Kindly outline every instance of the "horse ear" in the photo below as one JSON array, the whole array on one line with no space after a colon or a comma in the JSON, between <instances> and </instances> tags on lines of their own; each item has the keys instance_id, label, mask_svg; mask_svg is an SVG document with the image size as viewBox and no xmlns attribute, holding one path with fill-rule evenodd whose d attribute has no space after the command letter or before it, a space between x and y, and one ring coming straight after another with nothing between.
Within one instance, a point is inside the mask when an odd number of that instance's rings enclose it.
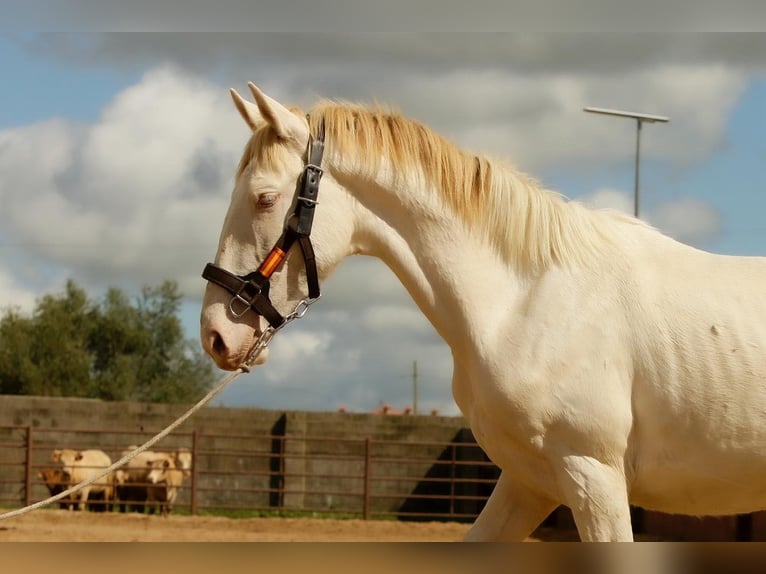
<instances>
[{"instance_id":1,"label":"horse ear","mask_svg":"<svg viewBox=\"0 0 766 574\"><path fill-rule=\"evenodd\" d=\"M277 101L263 93L260 89L249 81L248 86L254 97L260 113L263 118L275 131L280 138L285 139L291 139L303 144L308 137L308 127L305 121L304 121Z\"/></svg>"},{"instance_id":2,"label":"horse ear","mask_svg":"<svg viewBox=\"0 0 766 574\"><path fill-rule=\"evenodd\" d=\"M263 123L263 119L256 105L246 100L233 88L231 88L230 93L237 109L244 120L253 131L256 130L259 125Z\"/></svg>"}]
</instances>

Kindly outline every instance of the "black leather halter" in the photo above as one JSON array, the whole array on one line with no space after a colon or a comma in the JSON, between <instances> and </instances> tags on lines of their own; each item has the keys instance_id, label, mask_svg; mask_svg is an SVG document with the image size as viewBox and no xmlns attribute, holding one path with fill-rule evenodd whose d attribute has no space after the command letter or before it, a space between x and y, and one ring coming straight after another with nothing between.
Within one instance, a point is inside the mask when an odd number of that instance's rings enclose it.
<instances>
[{"instance_id":1,"label":"black leather halter","mask_svg":"<svg viewBox=\"0 0 766 574\"><path fill-rule=\"evenodd\" d=\"M274 307L268 297L270 277L286 258L289 250L297 242L302 252L306 271L309 299L314 300L320 296L320 292L314 252L310 236L322 172L321 163L324 150L325 130L323 120L319 126L317 138L309 137L306 165L297 183L293 211L288 218L282 234L268 255L257 270L242 276L236 275L212 263L208 263L201 274L203 278L222 287L234 296L229 303L229 310L236 317L242 317L250 308L266 319L274 330L285 324L285 318Z\"/></svg>"}]
</instances>

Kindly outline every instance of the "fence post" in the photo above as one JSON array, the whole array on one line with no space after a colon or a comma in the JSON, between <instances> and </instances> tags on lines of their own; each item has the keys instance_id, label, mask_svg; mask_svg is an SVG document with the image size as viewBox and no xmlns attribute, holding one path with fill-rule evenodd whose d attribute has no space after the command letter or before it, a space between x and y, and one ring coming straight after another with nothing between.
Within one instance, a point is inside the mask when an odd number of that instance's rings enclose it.
<instances>
[{"instance_id":1,"label":"fence post","mask_svg":"<svg viewBox=\"0 0 766 574\"><path fill-rule=\"evenodd\" d=\"M450 516L454 516L455 512L455 498L456 490L455 486L456 472L456 445L453 443L451 447L450 481L449 513Z\"/></svg>"},{"instance_id":2,"label":"fence post","mask_svg":"<svg viewBox=\"0 0 766 574\"><path fill-rule=\"evenodd\" d=\"M25 447L26 451L25 466L25 506L32 504L32 490L31 486L32 480L32 426L26 426L26 442Z\"/></svg>"},{"instance_id":3,"label":"fence post","mask_svg":"<svg viewBox=\"0 0 766 574\"><path fill-rule=\"evenodd\" d=\"M190 511L192 515L197 515L197 486L198 476L197 472L199 456L198 449L198 431L194 430L192 434L192 461L191 476Z\"/></svg>"},{"instance_id":4,"label":"fence post","mask_svg":"<svg viewBox=\"0 0 766 574\"><path fill-rule=\"evenodd\" d=\"M285 481L286 465L285 460L286 444L286 437L284 436L278 438L279 442L278 475L276 483L277 489L276 506L281 509L284 507L285 490Z\"/></svg>"},{"instance_id":5,"label":"fence post","mask_svg":"<svg viewBox=\"0 0 766 574\"><path fill-rule=\"evenodd\" d=\"M275 424L271 428L271 444L269 462L269 486L268 495L269 507L279 508L280 509L284 507L285 500L286 466L285 460L286 446L287 418L286 414L282 414Z\"/></svg>"},{"instance_id":6,"label":"fence post","mask_svg":"<svg viewBox=\"0 0 766 574\"><path fill-rule=\"evenodd\" d=\"M363 516L363 520L369 520L370 512L370 495L371 497L370 487L371 461L372 463L371 454L371 440L369 437L365 439L365 458L364 469Z\"/></svg>"}]
</instances>

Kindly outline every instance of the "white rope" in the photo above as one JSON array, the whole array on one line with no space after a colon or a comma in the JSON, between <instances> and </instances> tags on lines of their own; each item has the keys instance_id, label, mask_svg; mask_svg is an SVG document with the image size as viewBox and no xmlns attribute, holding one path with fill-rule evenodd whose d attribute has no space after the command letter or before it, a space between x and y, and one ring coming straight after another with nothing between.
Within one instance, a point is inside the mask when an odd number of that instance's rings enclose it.
<instances>
[{"instance_id":1,"label":"white rope","mask_svg":"<svg viewBox=\"0 0 766 574\"><path fill-rule=\"evenodd\" d=\"M109 474L152 446L171 432L225 388L231 381L239 375L250 370L244 365L237 370L227 375L209 392L186 412L158 434L107 468L101 473L49 498L19 509L0 514L0 521L24 514L66 497L95 482Z\"/></svg>"}]
</instances>

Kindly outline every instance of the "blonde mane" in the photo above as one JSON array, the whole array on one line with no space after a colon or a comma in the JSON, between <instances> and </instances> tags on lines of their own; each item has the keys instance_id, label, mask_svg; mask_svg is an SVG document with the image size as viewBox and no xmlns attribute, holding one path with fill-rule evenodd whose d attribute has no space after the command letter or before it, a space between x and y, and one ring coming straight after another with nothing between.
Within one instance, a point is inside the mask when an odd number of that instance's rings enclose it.
<instances>
[{"instance_id":1,"label":"blonde mane","mask_svg":"<svg viewBox=\"0 0 766 574\"><path fill-rule=\"evenodd\" d=\"M565 265L586 262L601 254L614 235L605 230L611 223L631 221L640 222L609 210L591 210L576 202L567 201L559 194L542 188L537 181L503 161L463 151L427 127L396 112L379 107L369 108L358 104L323 101L312 109L309 118L311 132L316 138L321 118L324 118L328 152L359 176L375 179L384 160L398 173L418 174L443 197L449 206L472 230L485 235L491 245L509 262L535 273L555 264ZM282 147L271 128L256 130L249 142L238 169L238 177L252 160L272 165L279 164Z\"/></svg>"}]
</instances>

